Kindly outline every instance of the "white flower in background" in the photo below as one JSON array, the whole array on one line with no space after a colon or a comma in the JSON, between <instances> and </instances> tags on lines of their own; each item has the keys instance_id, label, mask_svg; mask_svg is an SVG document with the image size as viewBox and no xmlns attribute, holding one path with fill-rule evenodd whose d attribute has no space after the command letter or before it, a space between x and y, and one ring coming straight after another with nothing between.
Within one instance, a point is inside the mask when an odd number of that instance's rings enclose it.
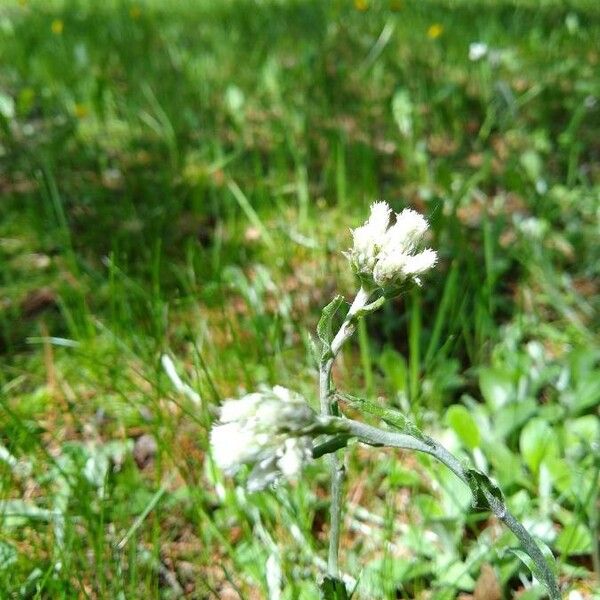
<instances>
[{"instance_id":1,"label":"white flower in background","mask_svg":"<svg viewBox=\"0 0 600 600\"><path fill-rule=\"evenodd\" d=\"M424 217L412 209L405 209L396 215L396 222L390 226L391 207L385 202L375 202L371 207L370 217L362 226L352 230L354 244L346 255L349 259L355 271L364 282L381 287L399 284L410 278L420 285L419 275L431 268L437 260L437 253L430 249L416 252L428 228L428 223Z\"/></svg>"},{"instance_id":2,"label":"white flower in background","mask_svg":"<svg viewBox=\"0 0 600 600\"><path fill-rule=\"evenodd\" d=\"M282 574L280 560L278 555L276 552L272 552L266 562L266 577L269 596L269 600L280 600L281 596L282 578Z\"/></svg>"},{"instance_id":3,"label":"white flower in background","mask_svg":"<svg viewBox=\"0 0 600 600\"><path fill-rule=\"evenodd\" d=\"M525 237L538 240L543 238L549 229L548 222L543 219L539 219L535 217L518 217L518 216L513 219L517 228Z\"/></svg>"},{"instance_id":4,"label":"white flower in background","mask_svg":"<svg viewBox=\"0 0 600 600\"><path fill-rule=\"evenodd\" d=\"M302 396L281 386L275 388L248 394L240 399L230 399L225 401L220 410L220 421L211 430L210 439L213 456L217 465L228 475L235 475L244 464L253 466L247 485L249 492L263 489L283 476L289 480L295 480L305 463L312 459L312 436L306 434L310 428L318 424L319 419Z\"/></svg>"},{"instance_id":5,"label":"white flower in background","mask_svg":"<svg viewBox=\"0 0 600 600\"><path fill-rule=\"evenodd\" d=\"M482 42L474 42L469 45L469 49L468 53L469 59L474 62L478 61L482 59L487 55L489 50L488 45Z\"/></svg>"}]
</instances>

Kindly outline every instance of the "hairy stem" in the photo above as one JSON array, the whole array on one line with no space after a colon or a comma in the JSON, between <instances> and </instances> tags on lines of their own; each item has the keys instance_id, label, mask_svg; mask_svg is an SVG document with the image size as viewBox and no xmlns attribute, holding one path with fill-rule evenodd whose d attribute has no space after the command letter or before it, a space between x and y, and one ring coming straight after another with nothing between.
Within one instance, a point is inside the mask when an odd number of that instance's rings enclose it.
<instances>
[{"instance_id":1,"label":"hairy stem","mask_svg":"<svg viewBox=\"0 0 600 600\"><path fill-rule=\"evenodd\" d=\"M319 376L319 392L321 412L322 416L331 416L340 414L337 403L332 393L332 370L333 364L343 344L351 337L355 330L354 318L357 312L364 308L371 294L361 287L356 296L339 330L332 341L330 355L321 362ZM330 518L330 534L328 558L328 574L336 579L339 575L338 556L341 524L343 487L345 476L345 467L336 453L332 452L330 456L331 491Z\"/></svg>"},{"instance_id":2,"label":"hairy stem","mask_svg":"<svg viewBox=\"0 0 600 600\"><path fill-rule=\"evenodd\" d=\"M457 458L441 445L431 438L424 436L420 439L407 434L380 429L354 420L340 418L351 435L364 443L375 446L385 446L417 451L431 455L446 466L467 485L471 488L468 471ZM512 531L536 565L538 569L538 574L547 587L552 600L560 600L560 592L554 576L537 544L524 527L513 517L504 502L484 486L481 490L494 514ZM343 440L338 439L338 444Z\"/></svg>"}]
</instances>

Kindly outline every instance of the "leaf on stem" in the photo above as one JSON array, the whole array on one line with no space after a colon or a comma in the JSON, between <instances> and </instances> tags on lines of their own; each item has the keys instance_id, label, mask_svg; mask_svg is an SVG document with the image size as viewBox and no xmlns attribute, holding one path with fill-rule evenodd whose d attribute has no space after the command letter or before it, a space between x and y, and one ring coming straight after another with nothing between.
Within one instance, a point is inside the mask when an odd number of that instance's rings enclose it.
<instances>
[{"instance_id":1,"label":"leaf on stem","mask_svg":"<svg viewBox=\"0 0 600 600\"><path fill-rule=\"evenodd\" d=\"M503 504L504 500L503 495L499 487L491 481L489 477L477 469L469 468L466 472L469 486L473 496L473 507L481 509L494 511L494 508L491 506L487 496L489 495L497 499L499 503ZM488 495L484 494L484 490L488 492Z\"/></svg>"},{"instance_id":2,"label":"leaf on stem","mask_svg":"<svg viewBox=\"0 0 600 600\"><path fill-rule=\"evenodd\" d=\"M526 565L534 576L541 582L547 581L547 576L539 567L537 563L528 552L515 548L509 550L522 561L522 563ZM547 565L554 576L556 573L556 563L551 550L544 542L539 539L535 540L543 555Z\"/></svg>"},{"instance_id":3,"label":"leaf on stem","mask_svg":"<svg viewBox=\"0 0 600 600\"><path fill-rule=\"evenodd\" d=\"M371 401L344 393L336 392L338 396L349 404L354 408L364 413L370 414L379 418L389 425L402 432L430 445L434 444L427 436L402 413L398 411L384 407Z\"/></svg>"},{"instance_id":4,"label":"leaf on stem","mask_svg":"<svg viewBox=\"0 0 600 600\"><path fill-rule=\"evenodd\" d=\"M320 586L321 600L349 600L349 596L344 583L340 579L326 576Z\"/></svg>"},{"instance_id":5,"label":"leaf on stem","mask_svg":"<svg viewBox=\"0 0 600 600\"><path fill-rule=\"evenodd\" d=\"M384 296L380 296L379 298L359 309L355 312L353 316L353 320L355 321L379 309L384 304L386 299Z\"/></svg>"},{"instance_id":6,"label":"leaf on stem","mask_svg":"<svg viewBox=\"0 0 600 600\"><path fill-rule=\"evenodd\" d=\"M524 550L519 549L513 550L514 554L520 558L530 569L537 579L545 584L552 600L560 600L560 592L555 578L556 568L554 557L548 547L539 540L534 540L524 527L509 513L504 503L501 490L483 473L474 469L467 469L466 473L468 482L474 497L474 501L478 507L489 508L515 535L521 543Z\"/></svg>"},{"instance_id":7,"label":"leaf on stem","mask_svg":"<svg viewBox=\"0 0 600 600\"><path fill-rule=\"evenodd\" d=\"M324 361L331 356L331 345L334 335L332 325L333 319L344 300L343 296L337 294L332 301L323 308L320 319L317 326L317 334L322 343L322 349L321 360Z\"/></svg>"}]
</instances>

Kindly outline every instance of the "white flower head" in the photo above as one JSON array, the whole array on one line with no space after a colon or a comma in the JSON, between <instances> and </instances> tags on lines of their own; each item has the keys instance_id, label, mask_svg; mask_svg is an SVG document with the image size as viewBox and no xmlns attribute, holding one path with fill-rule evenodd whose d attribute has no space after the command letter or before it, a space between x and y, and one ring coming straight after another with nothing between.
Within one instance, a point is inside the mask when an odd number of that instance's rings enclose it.
<instances>
[{"instance_id":1,"label":"white flower head","mask_svg":"<svg viewBox=\"0 0 600 600\"><path fill-rule=\"evenodd\" d=\"M349 259L355 271L364 282L381 288L397 285L409 279L420 285L419 275L431 268L437 262L437 253L430 249L417 251L428 229L428 223L424 217L412 209L405 209L396 215L396 222L390 226L391 209L386 202L376 202L371 207L371 214L365 224L352 231L354 244L346 255Z\"/></svg>"},{"instance_id":2,"label":"white flower head","mask_svg":"<svg viewBox=\"0 0 600 600\"><path fill-rule=\"evenodd\" d=\"M351 251L352 255L352 259L359 271L366 270L370 271L374 268L377 256L387 229L389 225L391 210L388 204L383 201L372 203L370 217L362 226L352 230L354 245Z\"/></svg>"},{"instance_id":3,"label":"white flower head","mask_svg":"<svg viewBox=\"0 0 600 600\"><path fill-rule=\"evenodd\" d=\"M227 475L235 475L244 464L253 466L247 485L250 492L262 489L284 477L292 481L297 477L305 463L312 459L312 437L309 433L311 427L318 424L318 418L302 396L281 386L248 394L240 399L227 399L221 407L219 423L213 426L210 436L212 453L216 463Z\"/></svg>"}]
</instances>

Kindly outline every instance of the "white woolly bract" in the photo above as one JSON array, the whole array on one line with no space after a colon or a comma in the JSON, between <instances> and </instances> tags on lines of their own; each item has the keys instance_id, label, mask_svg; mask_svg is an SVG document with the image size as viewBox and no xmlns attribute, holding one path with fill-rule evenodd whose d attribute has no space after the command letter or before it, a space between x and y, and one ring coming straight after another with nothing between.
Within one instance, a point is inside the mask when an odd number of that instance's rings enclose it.
<instances>
[{"instance_id":1,"label":"white woolly bract","mask_svg":"<svg viewBox=\"0 0 600 600\"><path fill-rule=\"evenodd\" d=\"M281 475L293 480L300 472L304 464L312 458L312 437L301 434L302 430L316 422L317 417L302 396L281 386L249 394L239 399L228 399L222 404L220 422L212 427L210 438L213 457L217 465L228 475L234 475L243 464L254 465L248 480L248 490L253 491L261 489L278 480Z\"/></svg>"},{"instance_id":2,"label":"white woolly bract","mask_svg":"<svg viewBox=\"0 0 600 600\"><path fill-rule=\"evenodd\" d=\"M428 223L424 217L412 209L405 209L396 215L396 222L389 227L391 209L386 202L376 202L371 207L370 217L364 225L352 231L354 244L347 255L354 269L363 280L371 281L376 286L383 287L400 283L409 278L420 284L419 275L433 266L438 258L434 250L428 249L421 252L415 252L428 229Z\"/></svg>"},{"instance_id":3,"label":"white woolly bract","mask_svg":"<svg viewBox=\"0 0 600 600\"><path fill-rule=\"evenodd\" d=\"M399 279L413 278L417 284L421 284L417 276L423 273L435 265L437 258L436 252L430 249L427 249L422 252L417 254L406 254L399 251L387 253L380 258L374 270L373 277L376 284L382 287Z\"/></svg>"},{"instance_id":4,"label":"white woolly bract","mask_svg":"<svg viewBox=\"0 0 600 600\"><path fill-rule=\"evenodd\" d=\"M384 233L387 229L389 224L391 209L386 201L377 201L372 204L370 210L370 215L366 225L372 230L374 234Z\"/></svg>"},{"instance_id":5,"label":"white woolly bract","mask_svg":"<svg viewBox=\"0 0 600 600\"><path fill-rule=\"evenodd\" d=\"M351 258L355 263L359 270L371 270L375 266L377 254L379 251L389 224L391 210L388 204L382 201L373 203L371 207L371 213L369 218L362 226L352 230L353 240L354 243L351 252Z\"/></svg>"},{"instance_id":6,"label":"white woolly bract","mask_svg":"<svg viewBox=\"0 0 600 600\"><path fill-rule=\"evenodd\" d=\"M396 222L385 232L385 239L383 247L383 253L400 251L404 253L410 252L418 242L420 242L428 228L428 224L424 217L412 209L404 209L402 212L397 214Z\"/></svg>"}]
</instances>

